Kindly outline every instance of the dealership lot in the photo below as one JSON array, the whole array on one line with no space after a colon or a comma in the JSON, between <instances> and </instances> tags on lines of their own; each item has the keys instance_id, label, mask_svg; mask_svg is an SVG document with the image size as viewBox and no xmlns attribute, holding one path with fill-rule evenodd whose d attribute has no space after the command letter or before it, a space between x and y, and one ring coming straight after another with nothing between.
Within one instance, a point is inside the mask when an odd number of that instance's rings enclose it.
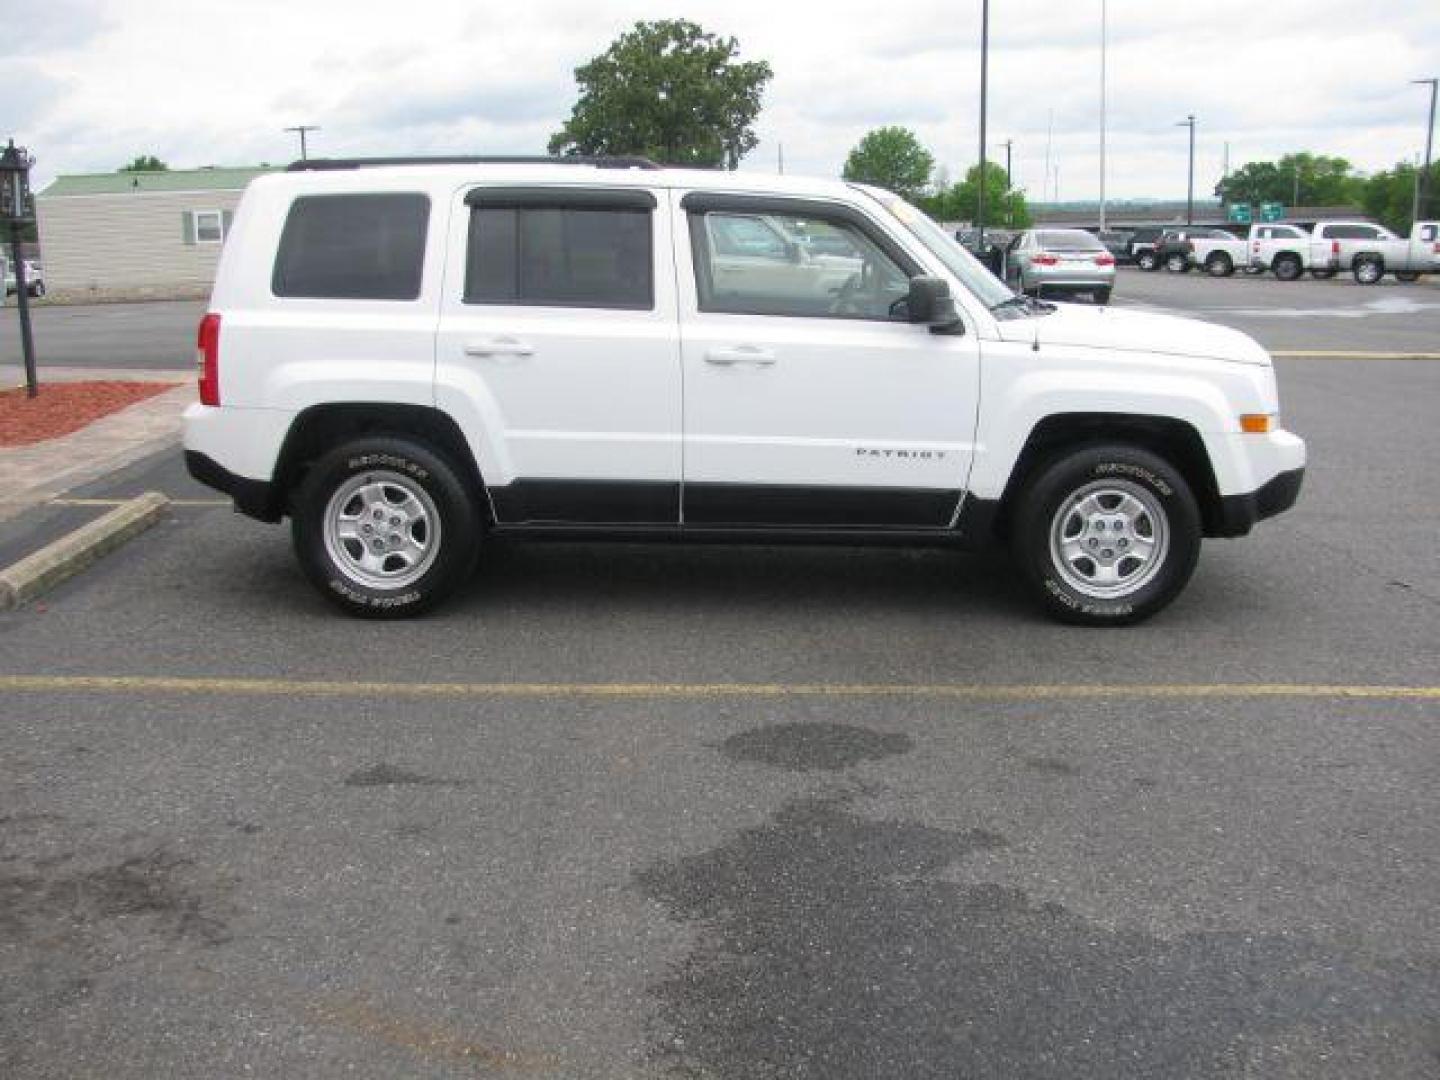
<instances>
[{"instance_id":1,"label":"dealership lot","mask_svg":"<svg viewBox=\"0 0 1440 1080\"><path fill-rule=\"evenodd\" d=\"M178 500L171 520L34 606L0 619L0 1074L22 1076L278 1076L825 1077L1082 1076L1416 1077L1433 1075L1440 983L1435 722L1440 719L1439 360L1374 357L1437 350L1440 288L1124 272L1116 305L1195 313L1245 329L1274 350L1310 354L1277 361L1286 423L1309 439L1311 464L1300 506L1241 540L1207 542L1194 583L1170 610L1134 631L1085 632L1051 625L1030 608L1000 556L885 550L494 544L469 592L431 618L398 626L355 622L331 613L300 578L283 531L235 517L163 454L73 495L102 502L156 487ZM73 364L119 362L87 335L148 366L189 363L197 304L47 310ZM73 502L0 527L0 552L19 552L88 511Z\"/></svg>"}]
</instances>

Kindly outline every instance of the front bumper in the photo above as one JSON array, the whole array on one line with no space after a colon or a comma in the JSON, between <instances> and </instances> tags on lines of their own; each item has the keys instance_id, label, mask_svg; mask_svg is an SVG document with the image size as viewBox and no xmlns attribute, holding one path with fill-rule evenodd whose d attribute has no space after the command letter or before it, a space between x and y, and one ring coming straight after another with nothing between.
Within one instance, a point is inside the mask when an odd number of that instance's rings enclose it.
<instances>
[{"instance_id":1,"label":"front bumper","mask_svg":"<svg viewBox=\"0 0 1440 1080\"><path fill-rule=\"evenodd\" d=\"M1253 492L1221 497L1218 527L1212 535L1232 537L1246 535L1256 522L1276 515L1294 506L1301 489L1305 470L1303 466L1277 474Z\"/></svg>"}]
</instances>

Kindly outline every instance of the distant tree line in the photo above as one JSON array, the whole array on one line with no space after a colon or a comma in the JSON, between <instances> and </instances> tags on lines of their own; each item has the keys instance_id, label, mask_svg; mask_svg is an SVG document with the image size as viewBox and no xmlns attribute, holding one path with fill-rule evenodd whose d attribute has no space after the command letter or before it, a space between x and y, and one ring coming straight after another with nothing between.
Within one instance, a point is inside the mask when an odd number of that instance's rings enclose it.
<instances>
[{"instance_id":1,"label":"distant tree line","mask_svg":"<svg viewBox=\"0 0 1440 1080\"><path fill-rule=\"evenodd\" d=\"M1225 204L1275 202L1288 206L1357 205L1397 233L1408 233L1413 222L1417 179L1422 169L1413 163L1400 162L1388 169L1367 176L1358 173L1346 158L1301 152L1284 155L1278 161L1249 162L1220 181L1214 192ZM1440 199L1440 163L1433 163L1430 171L1427 206L1421 208L1421 218L1435 217Z\"/></svg>"}]
</instances>

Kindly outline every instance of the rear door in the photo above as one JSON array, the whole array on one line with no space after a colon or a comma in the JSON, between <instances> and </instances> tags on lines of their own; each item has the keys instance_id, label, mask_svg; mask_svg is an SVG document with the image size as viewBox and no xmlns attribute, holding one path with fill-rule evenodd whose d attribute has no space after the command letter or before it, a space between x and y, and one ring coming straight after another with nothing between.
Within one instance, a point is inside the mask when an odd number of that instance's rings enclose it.
<instances>
[{"instance_id":1,"label":"rear door","mask_svg":"<svg viewBox=\"0 0 1440 1080\"><path fill-rule=\"evenodd\" d=\"M454 194L443 302L436 347L436 405L458 419L475 448L497 523L520 525L676 525L679 519L681 378L669 207L650 190L635 187L503 186L473 185Z\"/></svg>"},{"instance_id":2,"label":"rear door","mask_svg":"<svg viewBox=\"0 0 1440 1080\"><path fill-rule=\"evenodd\" d=\"M973 327L959 336L933 335L926 326L904 321L903 304L910 276L922 270L918 260L863 211L846 203L695 192L676 198L678 264L684 380L684 523L690 527L785 527L843 529L941 529L953 522L972 457L977 405L979 346ZM799 247L846 252L820 272L803 249L753 275L730 273L728 257L712 243L735 219L758 217L779 221L790 235L808 237Z\"/></svg>"}]
</instances>

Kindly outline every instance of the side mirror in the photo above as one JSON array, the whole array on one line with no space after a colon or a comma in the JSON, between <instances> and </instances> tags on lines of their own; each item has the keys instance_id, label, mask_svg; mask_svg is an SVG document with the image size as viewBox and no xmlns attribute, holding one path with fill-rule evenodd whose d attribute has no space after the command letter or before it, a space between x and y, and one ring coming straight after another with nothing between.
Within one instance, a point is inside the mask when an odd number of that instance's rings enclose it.
<instances>
[{"instance_id":1,"label":"side mirror","mask_svg":"<svg viewBox=\"0 0 1440 1080\"><path fill-rule=\"evenodd\" d=\"M910 323L927 323L934 332L956 333L962 330L963 326L946 280L937 276L921 275L911 278L905 304Z\"/></svg>"}]
</instances>

